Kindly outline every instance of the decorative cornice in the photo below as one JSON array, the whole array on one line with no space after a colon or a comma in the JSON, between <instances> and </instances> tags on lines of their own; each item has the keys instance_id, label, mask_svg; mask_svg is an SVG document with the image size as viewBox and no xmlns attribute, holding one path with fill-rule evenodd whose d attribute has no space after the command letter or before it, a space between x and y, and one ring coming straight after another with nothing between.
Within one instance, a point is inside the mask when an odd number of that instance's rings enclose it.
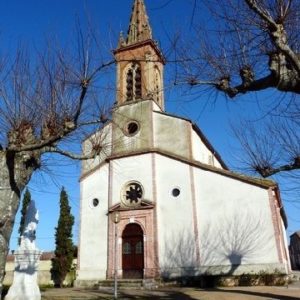
<instances>
[{"instance_id":1,"label":"decorative cornice","mask_svg":"<svg viewBox=\"0 0 300 300\"><path fill-rule=\"evenodd\" d=\"M150 45L155 51L159 58L157 61L162 63L164 65L166 64L166 60L163 55L157 44L154 40L150 39L143 41L130 45L124 45L121 47L119 47L115 50L113 50L113 54L115 55L122 52L134 50L138 48L144 47L148 45ZM145 61L145 58L142 58L142 61ZM137 61L138 61L136 58L133 60ZM128 60L131 61L133 61L132 60Z\"/></svg>"},{"instance_id":2,"label":"decorative cornice","mask_svg":"<svg viewBox=\"0 0 300 300\"><path fill-rule=\"evenodd\" d=\"M146 154L155 153L188 164L201 169L207 171L213 172L224 176L239 180L243 182L247 183L267 189L271 187L277 187L277 183L271 180L253 177L241 174L224 169L219 168L190 159L184 157L167 151L156 148L149 149L145 149L136 151L130 151L130 154L126 151L115 154L107 157L106 162L113 160L129 157ZM80 180L82 180L92 173L96 171L101 166L100 163L98 167L97 165L93 170L86 173L81 176Z\"/></svg>"},{"instance_id":3,"label":"decorative cornice","mask_svg":"<svg viewBox=\"0 0 300 300\"><path fill-rule=\"evenodd\" d=\"M139 206L131 207L126 207L121 205L121 203L118 203L114 205L108 209L108 214L117 211L124 211L139 210L152 209L156 206L155 205L153 202L146 200L142 200Z\"/></svg>"}]
</instances>

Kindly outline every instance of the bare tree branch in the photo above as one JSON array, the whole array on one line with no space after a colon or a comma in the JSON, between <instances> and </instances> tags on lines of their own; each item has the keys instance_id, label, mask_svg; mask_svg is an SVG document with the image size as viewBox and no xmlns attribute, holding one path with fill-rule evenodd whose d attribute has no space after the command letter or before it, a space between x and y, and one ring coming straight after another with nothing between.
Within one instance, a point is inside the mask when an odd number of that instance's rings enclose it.
<instances>
[{"instance_id":1,"label":"bare tree branch","mask_svg":"<svg viewBox=\"0 0 300 300\"><path fill-rule=\"evenodd\" d=\"M252 122L242 122L238 127L234 127L233 130L242 147L244 154L242 163L250 168L250 170L254 170L264 177L268 177L278 173L295 171L300 169L300 130L299 125L292 120L286 120L281 117L274 117L265 125L257 124L254 126Z\"/></svg>"},{"instance_id":2,"label":"bare tree branch","mask_svg":"<svg viewBox=\"0 0 300 300\"><path fill-rule=\"evenodd\" d=\"M45 152L56 153L72 159L75 160L84 160L93 159L101 152L102 148L103 147L93 148L91 152L87 154L78 154L68 151L60 149L57 147L45 147L44 150Z\"/></svg>"},{"instance_id":3,"label":"bare tree branch","mask_svg":"<svg viewBox=\"0 0 300 300\"><path fill-rule=\"evenodd\" d=\"M195 34L190 45L185 41L181 44L176 41L175 55L181 68L176 74L180 72L181 78L175 81L184 82L192 87L204 85L208 85L232 98L238 95L272 88L282 92L288 92L300 94L300 48L299 43L300 33L300 18L297 12L300 8L300 4L294 1L287 0L279 1L272 1L272 5L267 1L245 0L241 1L233 0L227 0L220 3L213 0L204 0L199 4L201 11L207 8L213 19L209 28L199 24L194 26Z\"/></svg>"},{"instance_id":4,"label":"bare tree branch","mask_svg":"<svg viewBox=\"0 0 300 300\"><path fill-rule=\"evenodd\" d=\"M0 190L0 293L4 276L5 260L8 250L8 242L10 238L22 191L34 172L41 167L44 153L52 153L62 155L72 159L83 160L94 159L98 154L105 155L105 141L100 137L93 140L88 151L81 155L72 150L77 148L72 146L72 141L80 141L94 130L96 125L101 127L108 119L108 114L104 114L104 106L108 107L112 104L108 102L109 97L101 99L99 95L98 82L101 82L103 73L114 63L110 52L106 58L99 59L100 53L92 50L96 41L94 37L90 39L91 31L87 34L81 30L77 41L69 50L56 44L54 39L49 43L47 47L36 53L19 50L3 69L0 68L0 186L5 188ZM74 47L77 43L78 48Z\"/></svg>"}]
</instances>

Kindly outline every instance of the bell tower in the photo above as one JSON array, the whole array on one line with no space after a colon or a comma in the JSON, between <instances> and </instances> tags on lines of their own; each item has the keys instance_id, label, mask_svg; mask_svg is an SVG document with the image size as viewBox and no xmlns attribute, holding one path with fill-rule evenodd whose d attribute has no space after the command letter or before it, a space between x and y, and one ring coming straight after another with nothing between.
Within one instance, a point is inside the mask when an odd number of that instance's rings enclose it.
<instances>
[{"instance_id":1,"label":"bell tower","mask_svg":"<svg viewBox=\"0 0 300 300\"><path fill-rule=\"evenodd\" d=\"M146 11L145 5L143 0L134 0L129 27L126 38L121 31L117 49L113 52L117 63L117 104L118 106L140 101L145 100L150 100L155 101L162 111L164 108L163 77L163 72L165 61L163 56L152 36L152 31Z\"/></svg>"}]
</instances>

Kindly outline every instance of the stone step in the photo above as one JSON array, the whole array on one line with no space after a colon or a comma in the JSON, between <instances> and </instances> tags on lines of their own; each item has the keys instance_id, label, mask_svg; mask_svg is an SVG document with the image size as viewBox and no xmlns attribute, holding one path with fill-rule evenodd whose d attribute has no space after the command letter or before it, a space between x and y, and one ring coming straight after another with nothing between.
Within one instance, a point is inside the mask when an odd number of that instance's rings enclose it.
<instances>
[{"instance_id":1,"label":"stone step","mask_svg":"<svg viewBox=\"0 0 300 300\"><path fill-rule=\"evenodd\" d=\"M300 272L298 271L293 271L290 275L289 277L290 281L289 286L300 287Z\"/></svg>"},{"instance_id":2,"label":"stone step","mask_svg":"<svg viewBox=\"0 0 300 300\"><path fill-rule=\"evenodd\" d=\"M119 288L141 288L144 286L143 281L142 279L118 279L117 283ZM113 287L114 285L114 280L102 280L104 281L99 281L97 285L99 288L104 287L104 288L109 287Z\"/></svg>"}]
</instances>

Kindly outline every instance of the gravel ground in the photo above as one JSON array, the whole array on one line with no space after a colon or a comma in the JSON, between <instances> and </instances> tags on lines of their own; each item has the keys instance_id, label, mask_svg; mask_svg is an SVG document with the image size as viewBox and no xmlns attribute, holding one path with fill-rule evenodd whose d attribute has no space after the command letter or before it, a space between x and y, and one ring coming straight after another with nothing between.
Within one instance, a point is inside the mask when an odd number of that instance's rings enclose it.
<instances>
[{"instance_id":1,"label":"gravel ground","mask_svg":"<svg viewBox=\"0 0 300 300\"><path fill-rule=\"evenodd\" d=\"M187 288L174 288L151 290L144 290L124 289L120 290L118 299L134 299L138 300L145 299L154 300L158 299L165 300L169 299L186 300L192 300L196 299L205 300L273 300L300 300L300 282L296 283L287 287L243 287L227 288L209 289ZM42 300L53 300L55 299L60 300L107 299L113 299L112 294L113 293L112 289L105 289L90 291L75 288L71 289L49 289L42 293Z\"/></svg>"}]
</instances>

